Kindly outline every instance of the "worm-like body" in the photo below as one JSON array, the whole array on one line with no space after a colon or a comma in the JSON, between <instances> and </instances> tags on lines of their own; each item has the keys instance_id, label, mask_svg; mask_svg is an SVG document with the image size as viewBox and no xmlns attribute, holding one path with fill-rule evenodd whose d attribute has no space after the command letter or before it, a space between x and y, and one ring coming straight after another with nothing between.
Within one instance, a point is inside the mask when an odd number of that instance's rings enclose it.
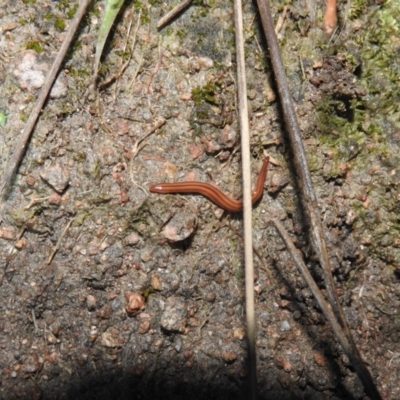
<instances>
[{"instance_id":1,"label":"worm-like body","mask_svg":"<svg viewBox=\"0 0 400 400\"><path fill-rule=\"evenodd\" d=\"M240 200L233 199L229 197L216 187L210 184L196 181L186 181L188 182L165 183L161 183L155 184L150 187L150 191L154 193L167 194L185 193L198 194L202 195L224 210L231 212L238 212L243 210L243 202ZM269 161L269 157L266 157L263 162L256 184L252 192L252 203L253 205L262 198L264 182L266 178Z\"/></svg>"}]
</instances>

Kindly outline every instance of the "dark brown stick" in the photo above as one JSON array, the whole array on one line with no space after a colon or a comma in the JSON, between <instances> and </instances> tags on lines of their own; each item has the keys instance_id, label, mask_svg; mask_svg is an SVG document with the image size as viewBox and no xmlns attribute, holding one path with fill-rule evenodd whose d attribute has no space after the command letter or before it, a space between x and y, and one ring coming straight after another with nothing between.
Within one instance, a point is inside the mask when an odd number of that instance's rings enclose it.
<instances>
[{"instance_id":1,"label":"dark brown stick","mask_svg":"<svg viewBox=\"0 0 400 400\"><path fill-rule=\"evenodd\" d=\"M305 151L301 135L293 105L281 57L268 2L267 0L257 0L258 7L266 40L268 45L271 61L280 98L286 129L289 137L294 159L294 163L299 179L299 185L304 211L310 223L310 230L311 242L322 267L329 302L345 334L353 353L352 359L357 360L357 363L353 365L364 385L366 393L373 399L382 399L373 381L369 371L364 364L353 339L342 309L336 292L330 263L325 243L321 218L306 159Z\"/></svg>"},{"instance_id":2,"label":"dark brown stick","mask_svg":"<svg viewBox=\"0 0 400 400\"><path fill-rule=\"evenodd\" d=\"M295 264L303 276L325 317L329 322L336 337L350 361L361 378L359 371L363 371L361 375L367 379L366 384L362 378L366 391L372 399L381 399L367 368L362 360L353 350L352 342L350 343L345 332L338 322L329 305L325 300L320 290L316 284L303 261L299 251L295 247L289 235L283 225L277 219L272 219L272 222L285 244ZM370 387L367 391L367 386ZM377 395L379 397L372 397Z\"/></svg>"}]
</instances>

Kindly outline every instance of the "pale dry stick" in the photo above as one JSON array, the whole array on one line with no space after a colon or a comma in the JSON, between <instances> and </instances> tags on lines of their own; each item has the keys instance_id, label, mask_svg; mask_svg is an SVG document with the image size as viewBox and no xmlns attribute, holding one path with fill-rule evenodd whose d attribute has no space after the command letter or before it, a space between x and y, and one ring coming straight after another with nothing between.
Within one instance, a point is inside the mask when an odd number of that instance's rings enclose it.
<instances>
[{"instance_id":1,"label":"pale dry stick","mask_svg":"<svg viewBox=\"0 0 400 400\"><path fill-rule=\"evenodd\" d=\"M282 27L287 13L289 7L286 5L283 10L282 14L279 17L277 22L275 26L275 31L276 35L278 34Z\"/></svg>"},{"instance_id":2,"label":"pale dry stick","mask_svg":"<svg viewBox=\"0 0 400 400\"><path fill-rule=\"evenodd\" d=\"M165 119L161 119L161 120L151 127L140 136L136 141L132 147L132 151L131 160L133 160L136 156L140 150L139 145L140 143L159 128L164 125L166 121Z\"/></svg>"},{"instance_id":3,"label":"pale dry stick","mask_svg":"<svg viewBox=\"0 0 400 400\"><path fill-rule=\"evenodd\" d=\"M331 265L329 259L324 238L324 232L317 200L312 183L310 172L308 168L304 146L287 81L281 57L268 2L267 0L257 0L258 7L270 55L281 103L285 125L292 150L294 165L299 178L299 188L304 212L310 223L310 235L311 243L322 267L329 302L341 326L352 349L354 357L359 361L354 366L364 386L366 393L373 399L382 399L367 368L363 362L350 331L338 298L333 278Z\"/></svg>"},{"instance_id":4,"label":"pale dry stick","mask_svg":"<svg viewBox=\"0 0 400 400\"><path fill-rule=\"evenodd\" d=\"M47 76L44 84L32 110L26 125L19 139L14 152L9 161L0 183L0 209L2 211L9 187L14 176L18 169L26 150L27 145L36 123L45 101L51 89L62 63L84 15L90 0L82 0L64 40Z\"/></svg>"},{"instance_id":5,"label":"pale dry stick","mask_svg":"<svg viewBox=\"0 0 400 400\"><path fill-rule=\"evenodd\" d=\"M62 241L70 227L75 218L72 218L68 223L61 233L58 239L56 244L50 254L47 261L47 264L50 264L55 255L59 248Z\"/></svg>"},{"instance_id":6,"label":"pale dry stick","mask_svg":"<svg viewBox=\"0 0 400 400\"><path fill-rule=\"evenodd\" d=\"M274 225L296 265L310 289L325 317L330 324L333 331L337 339L341 345L345 353L356 370L362 369L366 369L365 364L358 359L355 355L345 332L339 324L329 304L325 300L322 293L316 284L302 258L301 253L294 245L288 233L279 220L275 219L270 220Z\"/></svg>"},{"instance_id":7,"label":"pale dry stick","mask_svg":"<svg viewBox=\"0 0 400 400\"><path fill-rule=\"evenodd\" d=\"M131 180L132 183L136 186L140 188L147 197L148 193L142 186L141 186L136 182L134 178L133 167L133 161L136 156L139 152L144 146L139 147L140 143L147 138L150 134L154 133L157 129L164 125L166 121L165 119L162 119L153 126L151 127L146 131L137 139L132 148L132 153L131 158L129 164L129 172Z\"/></svg>"},{"instance_id":8,"label":"pale dry stick","mask_svg":"<svg viewBox=\"0 0 400 400\"><path fill-rule=\"evenodd\" d=\"M245 70L244 41L242 7L241 0L234 0L235 39L236 47L237 73L238 107L238 113L240 125L241 139L242 161L243 199L244 240L245 272L246 312L247 336L250 377L250 388L251 394L250 399L255 400L257 397L257 378L255 341L256 337L255 326L254 297L254 274L253 255L252 232L252 191L250 161L250 140L248 114L247 99L247 88Z\"/></svg>"},{"instance_id":9,"label":"pale dry stick","mask_svg":"<svg viewBox=\"0 0 400 400\"><path fill-rule=\"evenodd\" d=\"M27 210L31 208L33 206L49 199L50 198L48 195L47 197L37 198L33 197L28 205L23 208L26 210Z\"/></svg>"},{"instance_id":10,"label":"pale dry stick","mask_svg":"<svg viewBox=\"0 0 400 400\"><path fill-rule=\"evenodd\" d=\"M157 28L159 29L165 25L178 14L185 8L191 4L193 0L184 0L175 7L165 15L165 16L161 18L157 24Z\"/></svg>"},{"instance_id":11,"label":"pale dry stick","mask_svg":"<svg viewBox=\"0 0 400 400\"><path fill-rule=\"evenodd\" d=\"M337 22L337 0L327 0L325 15L324 22L324 28L325 32L329 35L332 35L336 28Z\"/></svg>"},{"instance_id":12,"label":"pale dry stick","mask_svg":"<svg viewBox=\"0 0 400 400\"><path fill-rule=\"evenodd\" d=\"M39 330L39 329L36 318L34 309L32 307L31 313L32 321L34 325L35 330L34 328L34 330L36 334Z\"/></svg>"}]
</instances>

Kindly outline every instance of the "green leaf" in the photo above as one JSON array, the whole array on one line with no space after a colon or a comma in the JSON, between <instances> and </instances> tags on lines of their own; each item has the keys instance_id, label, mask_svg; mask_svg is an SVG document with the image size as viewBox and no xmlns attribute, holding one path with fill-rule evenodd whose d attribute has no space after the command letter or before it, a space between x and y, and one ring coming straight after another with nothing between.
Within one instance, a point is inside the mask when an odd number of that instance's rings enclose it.
<instances>
[{"instance_id":1,"label":"green leaf","mask_svg":"<svg viewBox=\"0 0 400 400\"><path fill-rule=\"evenodd\" d=\"M99 68L100 60L106 41L115 20L123 4L123 0L107 0L103 17L98 36L96 47L96 51L94 71L94 75L97 76Z\"/></svg>"},{"instance_id":2,"label":"green leaf","mask_svg":"<svg viewBox=\"0 0 400 400\"><path fill-rule=\"evenodd\" d=\"M6 125L7 119L6 111L2 109L0 109L0 127L4 127Z\"/></svg>"}]
</instances>

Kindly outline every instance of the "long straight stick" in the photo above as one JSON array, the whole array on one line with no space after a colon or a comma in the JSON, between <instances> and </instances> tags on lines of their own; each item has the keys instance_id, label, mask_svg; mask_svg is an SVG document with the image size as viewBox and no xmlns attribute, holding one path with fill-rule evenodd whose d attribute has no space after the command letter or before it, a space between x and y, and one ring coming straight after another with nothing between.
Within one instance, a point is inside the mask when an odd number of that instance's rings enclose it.
<instances>
[{"instance_id":1,"label":"long straight stick","mask_svg":"<svg viewBox=\"0 0 400 400\"><path fill-rule=\"evenodd\" d=\"M253 255L252 232L252 207L251 192L252 188L251 181L250 156L250 141L247 100L247 88L245 70L244 43L242 9L240 0L234 0L235 32L237 71L238 106L241 137L242 169L243 186L244 226L245 279L246 283L246 309L247 337L250 374L251 399L256 400L257 396L257 381L255 340L256 336L255 329L254 302L254 276Z\"/></svg>"}]
</instances>

